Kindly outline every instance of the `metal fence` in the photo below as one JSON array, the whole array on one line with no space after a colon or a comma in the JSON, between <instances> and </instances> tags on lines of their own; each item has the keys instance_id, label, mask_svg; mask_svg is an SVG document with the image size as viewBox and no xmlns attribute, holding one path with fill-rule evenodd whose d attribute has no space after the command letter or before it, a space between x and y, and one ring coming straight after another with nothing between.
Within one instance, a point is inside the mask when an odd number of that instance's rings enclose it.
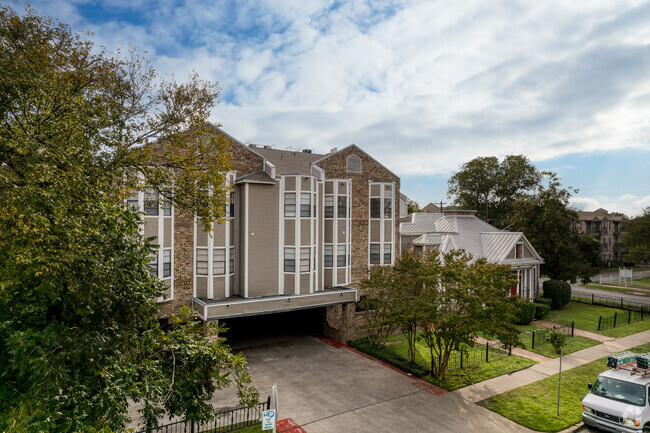
<instances>
[{"instance_id":1,"label":"metal fence","mask_svg":"<svg viewBox=\"0 0 650 433\"><path fill-rule=\"evenodd\" d=\"M550 331L555 330L562 332L570 336L570 337L574 337L574 321L569 324L564 324L566 325L558 324L552 328L538 329L530 331L525 332L522 341L528 348L528 342L530 342L531 350L535 348L548 343L548 335Z\"/></svg>"},{"instance_id":2,"label":"metal fence","mask_svg":"<svg viewBox=\"0 0 650 433\"><path fill-rule=\"evenodd\" d=\"M216 412L213 420L201 423L183 420L164 425L151 429L142 429L136 433L197 433L209 431L212 433L223 433L236 431L261 422L262 412L270 409L270 395L265 402L262 402L251 408L241 408L230 410Z\"/></svg>"},{"instance_id":3,"label":"metal fence","mask_svg":"<svg viewBox=\"0 0 650 433\"><path fill-rule=\"evenodd\" d=\"M646 315L650 313L650 300L625 298L613 295L604 295L585 292L573 289L572 292L572 301L616 308L632 311L643 311Z\"/></svg>"},{"instance_id":4,"label":"metal fence","mask_svg":"<svg viewBox=\"0 0 650 433\"><path fill-rule=\"evenodd\" d=\"M644 320L650 317L650 314L642 309L639 311L628 310L627 312L620 313L616 313L612 316L605 317L599 316L598 331L610 328L615 328L618 326L626 325L632 323Z\"/></svg>"},{"instance_id":5,"label":"metal fence","mask_svg":"<svg viewBox=\"0 0 650 433\"><path fill-rule=\"evenodd\" d=\"M632 278L622 278L620 270L617 272L615 271L611 273L598 275L598 281L600 284L604 284L621 285L634 287L634 281L639 279L650 278L650 270L628 270L632 276Z\"/></svg>"},{"instance_id":6,"label":"metal fence","mask_svg":"<svg viewBox=\"0 0 650 433\"><path fill-rule=\"evenodd\" d=\"M452 352L448 361L447 369L450 370L458 368L463 368L467 366L481 362L487 362L491 359L506 355L508 355L508 351L503 350L500 342L497 341L493 342L487 342L483 345L467 349L462 349Z\"/></svg>"}]
</instances>

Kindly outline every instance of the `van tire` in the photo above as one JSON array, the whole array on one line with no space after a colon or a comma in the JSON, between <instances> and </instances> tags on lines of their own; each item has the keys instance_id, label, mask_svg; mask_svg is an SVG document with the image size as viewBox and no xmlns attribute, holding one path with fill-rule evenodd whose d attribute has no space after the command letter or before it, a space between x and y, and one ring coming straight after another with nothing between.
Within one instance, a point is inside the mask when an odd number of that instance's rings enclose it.
<instances>
[{"instance_id":1,"label":"van tire","mask_svg":"<svg viewBox=\"0 0 650 433\"><path fill-rule=\"evenodd\" d=\"M643 428L643 433L650 433L650 423L646 423Z\"/></svg>"}]
</instances>

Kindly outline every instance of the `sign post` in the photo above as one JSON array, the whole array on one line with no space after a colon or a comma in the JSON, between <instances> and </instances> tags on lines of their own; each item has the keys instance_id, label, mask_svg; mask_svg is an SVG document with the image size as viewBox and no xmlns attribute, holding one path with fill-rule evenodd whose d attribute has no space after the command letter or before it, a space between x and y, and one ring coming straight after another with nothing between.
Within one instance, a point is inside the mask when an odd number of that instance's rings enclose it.
<instances>
[{"instance_id":1,"label":"sign post","mask_svg":"<svg viewBox=\"0 0 650 433\"><path fill-rule=\"evenodd\" d=\"M278 413L278 404L277 383L272 387L271 400L271 405L270 410L264 411L262 413L262 430L264 431L271 430L276 433Z\"/></svg>"}]
</instances>

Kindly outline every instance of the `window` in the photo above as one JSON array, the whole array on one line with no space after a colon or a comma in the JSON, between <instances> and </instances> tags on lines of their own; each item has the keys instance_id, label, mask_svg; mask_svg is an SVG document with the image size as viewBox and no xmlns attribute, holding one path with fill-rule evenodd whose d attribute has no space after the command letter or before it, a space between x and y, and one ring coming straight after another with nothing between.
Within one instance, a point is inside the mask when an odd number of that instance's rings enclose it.
<instances>
[{"instance_id":1,"label":"window","mask_svg":"<svg viewBox=\"0 0 650 433\"><path fill-rule=\"evenodd\" d=\"M390 264L391 262L392 249L392 245L390 243L386 243L385 245L384 243L384 264Z\"/></svg>"},{"instance_id":2,"label":"window","mask_svg":"<svg viewBox=\"0 0 650 433\"><path fill-rule=\"evenodd\" d=\"M347 158L346 163L346 171L349 173L361 173L361 160L358 156L354 155L352 155Z\"/></svg>"},{"instance_id":3,"label":"window","mask_svg":"<svg viewBox=\"0 0 650 433\"><path fill-rule=\"evenodd\" d=\"M392 218L392 199L390 198L384 198L384 218L388 219Z\"/></svg>"},{"instance_id":4,"label":"window","mask_svg":"<svg viewBox=\"0 0 650 433\"><path fill-rule=\"evenodd\" d=\"M147 189L144 196L144 210L146 215L155 216L159 215L159 211L158 194L152 189Z\"/></svg>"},{"instance_id":5,"label":"window","mask_svg":"<svg viewBox=\"0 0 650 433\"><path fill-rule=\"evenodd\" d=\"M163 252L163 278L172 276L171 275L171 270L172 266L171 261L171 249L164 249Z\"/></svg>"},{"instance_id":6,"label":"window","mask_svg":"<svg viewBox=\"0 0 650 433\"><path fill-rule=\"evenodd\" d=\"M147 264L148 271L154 276L158 276L158 254L155 254L151 256L152 260Z\"/></svg>"},{"instance_id":7,"label":"window","mask_svg":"<svg viewBox=\"0 0 650 433\"><path fill-rule=\"evenodd\" d=\"M309 193L301 193L300 214L301 217L306 218L311 216L311 194Z\"/></svg>"},{"instance_id":8,"label":"window","mask_svg":"<svg viewBox=\"0 0 650 433\"><path fill-rule=\"evenodd\" d=\"M295 272L295 248L285 248L284 251L284 272Z\"/></svg>"},{"instance_id":9,"label":"window","mask_svg":"<svg viewBox=\"0 0 650 433\"><path fill-rule=\"evenodd\" d=\"M346 257L346 246L344 245L338 245L337 248L337 267L345 267L347 262Z\"/></svg>"},{"instance_id":10,"label":"window","mask_svg":"<svg viewBox=\"0 0 650 433\"><path fill-rule=\"evenodd\" d=\"M296 215L296 194L294 193L285 193L284 214L285 217L295 217Z\"/></svg>"},{"instance_id":11,"label":"window","mask_svg":"<svg viewBox=\"0 0 650 433\"><path fill-rule=\"evenodd\" d=\"M235 214L235 206L234 202L235 196L234 192L232 192L230 193L229 202L229 216L230 218L234 218Z\"/></svg>"},{"instance_id":12,"label":"window","mask_svg":"<svg viewBox=\"0 0 650 433\"><path fill-rule=\"evenodd\" d=\"M381 264L380 259L381 259L380 252L380 244L370 244L370 264Z\"/></svg>"},{"instance_id":13,"label":"window","mask_svg":"<svg viewBox=\"0 0 650 433\"><path fill-rule=\"evenodd\" d=\"M213 275L225 275L225 268L226 264L225 259L225 249L221 248L213 249Z\"/></svg>"},{"instance_id":14,"label":"window","mask_svg":"<svg viewBox=\"0 0 650 433\"><path fill-rule=\"evenodd\" d=\"M229 273L232 274L234 273L234 248L231 247L230 249L229 256Z\"/></svg>"},{"instance_id":15,"label":"window","mask_svg":"<svg viewBox=\"0 0 650 433\"><path fill-rule=\"evenodd\" d=\"M338 202L337 217L340 218L345 218L347 215L347 197L345 196L339 196L338 198Z\"/></svg>"},{"instance_id":16,"label":"window","mask_svg":"<svg viewBox=\"0 0 650 433\"><path fill-rule=\"evenodd\" d=\"M324 217L327 218L333 218L334 212L334 197L332 196L325 196L325 202Z\"/></svg>"},{"instance_id":17,"label":"window","mask_svg":"<svg viewBox=\"0 0 650 433\"><path fill-rule=\"evenodd\" d=\"M324 248L324 266L329 268L333 267L333 246L331 245L325 245Z\"/></svg>"},{"instance_id":18,"label":"window","mask_svg":"<svg viewBox=\"0 0 650 433\"><path fill-rule=\"evenodd\" d=\"M311 247L302 247L300 250L300 272L309 272L310 270L310 266L311 262L310 255Z\"/></svg>"},{"instance_id":19,"label":"window","mask_svg":"<svg viewBox=\"0 0 650 433\"><path fill-rule=\"evenodd\" d=\"M517 243L515 249L515 258L518 259L522 259L523 257L523 244L521 243Z\"/></svg>"},{"instance_id":20,"label":"window","mask_svg":"<svg viewBox=\"0 0 650 433\"><path fill-rule=\"evenodd\" d=\"M197 248L196 253L196 275L208 275L208 250L205 248Z\"/></svg>"},{"instance_id":21,"label":"window","mask_svg":"<svg viewBox=\"0 0 650 433\"><path fill-rule=\"evenodd\" d=\"M370 217L373 218L380 218L380 198L371 198L370 201Z\"/></svg>"},{"instance_id":22,"label":"window","mask_svg":"<svg viewBox=\"0 0 650 433\"><path fill-rule=\"evenodd\" d=\"M127 205L132 207L134 210L138 210L139 208L138 193L136 192L135 191L134 195L127 198Z\"/></svg>"},{"instance_id":23,"label":"window","mask_svg":"<svg viewBox=\"0 0 650 433\"><path fill-rule=\"evenodd\" d=\"M172 212L171 199L171 192L167 190L163 192L163 215L166 216L171 216Z\"/></svg>"}]
</instances>

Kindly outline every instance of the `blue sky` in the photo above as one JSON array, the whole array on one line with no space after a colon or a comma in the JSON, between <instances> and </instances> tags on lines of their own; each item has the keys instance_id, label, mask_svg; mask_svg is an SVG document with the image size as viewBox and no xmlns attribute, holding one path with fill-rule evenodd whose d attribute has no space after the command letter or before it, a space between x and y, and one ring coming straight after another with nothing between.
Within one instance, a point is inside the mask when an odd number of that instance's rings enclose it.
<instances>
[{"instance_id":1,"label":"blue sky","mask_svg":"<svg viewBox=\"0 0 650 433\"><path fill-rule=\"evenodd\" d=\"M241 141L287 148L310 148L320 153L355 142L402 178L402 192L423 205L433 201L451 201L446 197L447 179L465 162L477 156L526 155L538 168L558 172L564 184L580 189L572 204L587 211L601 207L635 216L650 202L650 1L621 0L557 1L504 0L476 1L363 1L271 0L265 1L35 0L30 3L41 14L56 17L79 30L92 30L95 42L112 50L133 45L147 52L159 72L184 80L192 71L223 86L221 97L211 119ZM0 1L19 9L24 3Z\"/></svg>"}]
</instances>

